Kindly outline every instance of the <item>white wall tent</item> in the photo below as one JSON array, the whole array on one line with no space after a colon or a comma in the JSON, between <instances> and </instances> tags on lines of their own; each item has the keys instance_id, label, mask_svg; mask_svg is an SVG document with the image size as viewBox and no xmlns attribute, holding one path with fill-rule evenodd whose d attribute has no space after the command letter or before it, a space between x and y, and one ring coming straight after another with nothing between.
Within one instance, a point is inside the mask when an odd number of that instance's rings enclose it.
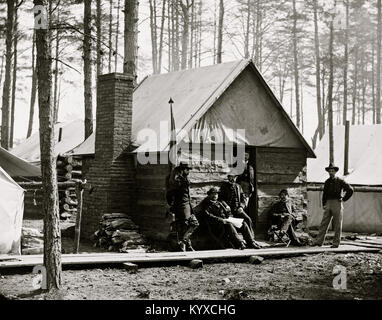
<instances>
[{"instance_id":1,"label":"white wall tent","mask_svg":"<svg viewBox=\"0 0 382 320\"><path fill-rule=\"evenodd\" d=\"M83 120L78 119L70 122L64 123L57 123L54 127L55 137L56 141L54 151L55 156L65 153L70 150L74 148L80 144L84 141L84 124ZM31 136L23 142L10 151L11 153L29 162L34 163L40 163L40 145L39 132L37 132ZM61 140L58 142L60 135L60 128L61 130Z\"/></svg>"},{"instance_id":2,"label":"white wall tent","mask_svg":"<svg viewBox=\"0 0 382 320\"><path fill-rule=\"evenodd\" d=\"M349 163L349 175L344 177L346 181L355 187L355 193L351 199L344 204L345 211L343 227L344 231L370 233L382 233L382 169L382 145L381 141L382 133L382 125L350 126ZM317 157L316 159L308 159L307 166L307 180L310 185L321 186L329 176L324 169L328 163L329 155L329 145L328 134L326 134L321 141L315 150ZM310 216L308 222L310 227L318 227L321 221L323 210L321 202L322 195L322 191L308 189L308 208ZM343 178L344 149L344 142L345 130L344 126L334 127L334 157L336 165L340 167L339 176Z\"/></svg>"},{"instance_id":3,"label":"white wall tent","mask_svg":"<svg viewBox=\"0 0 382 320\"><path fill-rule=\"evenodd\" d=\"M23 215L24 197L24 190L6 173L4 169L0 167L0 254L7 254L11 253L16 254L21 254L20 249L21 231Z\"/></svg>"}]
</instances>

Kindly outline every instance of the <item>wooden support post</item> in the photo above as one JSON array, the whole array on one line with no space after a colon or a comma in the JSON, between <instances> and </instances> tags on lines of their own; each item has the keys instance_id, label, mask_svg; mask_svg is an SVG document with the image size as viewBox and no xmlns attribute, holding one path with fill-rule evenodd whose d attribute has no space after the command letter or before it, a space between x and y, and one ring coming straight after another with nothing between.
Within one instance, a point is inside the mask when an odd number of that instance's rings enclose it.
<instances>
[{"instance_id":1,"label":"wooden support post","mask_svg":"<svg viewBox=\"0 0 382 320\"><path fill-rule=\"evenodd\" d=\"M77 200L78 204L77 211L76 219L75 232L74 249L74 253L79 254L80 238L81 219L82 213L82 209L83 193L82 182L77 182L75 187L76 191Z\"/></svg>"},{"instance_id":2,"label":"wooden support post","mask_svg":"<svg viewBox=\"0 0 382 320\"><path fill-rule=\"evenodd\" d=\"M350 121L346 121L345 126L345 140L344 159L344 175L348 175L349 173L348 168L349 170L349 141L350 125Z\"/></svg>"}]
</instances>

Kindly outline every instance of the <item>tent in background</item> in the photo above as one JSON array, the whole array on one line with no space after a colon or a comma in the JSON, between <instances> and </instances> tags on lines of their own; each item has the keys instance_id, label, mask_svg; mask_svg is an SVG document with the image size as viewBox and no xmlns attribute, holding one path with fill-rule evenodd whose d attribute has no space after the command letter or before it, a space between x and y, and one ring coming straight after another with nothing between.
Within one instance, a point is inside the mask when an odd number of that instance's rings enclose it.
<instances>
[{"instance_id":1,"label":"tent in background","mask_svg":"<svg viewBox=\"0 0 382 320\"><path fill-rule=\"evenodd\" d=\"M0 167L0 254L21 254L20 244L21 240L21 233L24 204L24 190L8 175L4 169Z\"/></svg>"},{"instance_id":2,"label":"tent in background","mask_svg":"<svg viewBox=\"0 0 382 320\"><path fill-rule=\"evenodd\" d=\"M343 231L369 233L382 233L382 194L381 190L382 182L382 145L381 141L382 133L382 125L364 125L360 126L350 126L349 143L349 175L343 177L345 126L334 126L334 156L335 164L341 168L337 176L342 177L353 186L356 186L356 191L351 199L344 204L345 212L343 226ZM307 160L307 178L309 185L322 186L325 181L328 177L327 173L324 169L329 161L329 139L328 134L325 134L315 151L318 158ZM323 210L321 201L322 197L322 191L316 190L308 187L308 210L309 214L308 225L311 227L318 227L322 218ZM367 186L367 192L361 188L357 188L357 186Z\"/></svg>"},{"instance_id":3,"label":"tent in background","mask_svg":"<svg viewBox=\"0 0 382 320\"><path fill-rule=\"evenodd\" d=\"M0 166L12 177L37 177L41 176L41 172L40 168L27 162L20 158L12 154L0 146Z\"/></svg>"},{"instance_id":4,"label":"tent in background","mask_svg":"<svg viewBox=\"0 0 382 320\"><path fill-rule=\"evenodd\" d=\"M76 147L84 141L84 120L78 119L70 122L64 123L57 123L54 128L55 136L56 141L54 151L54 155L57 156L60 154L66 153ZM39 132L36 132L31 136L23 142L10 151L11 153L29 162L34 163L40 163L40 145ZM59 138L60 128L61 130L61 139L59 142Z\"/></svg>"}]
</instances>

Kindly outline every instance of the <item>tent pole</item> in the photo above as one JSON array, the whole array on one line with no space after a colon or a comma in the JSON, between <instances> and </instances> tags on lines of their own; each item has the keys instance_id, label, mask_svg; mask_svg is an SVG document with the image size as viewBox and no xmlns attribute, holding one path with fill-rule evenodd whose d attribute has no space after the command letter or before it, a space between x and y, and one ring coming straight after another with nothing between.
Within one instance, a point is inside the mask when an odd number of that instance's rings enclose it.
<instances>
[{"instance_id":1,"label":"tent pole","mask_svg":"<svg viewBox=\"0 0 382 320\"><path fill-rule=\"evenodd\" d=\"M344 160L344 175L348 175L349 173L349 139L350 125L350 121L346 121L345 126L345 141Z\"/></svg>"}]
</instances>

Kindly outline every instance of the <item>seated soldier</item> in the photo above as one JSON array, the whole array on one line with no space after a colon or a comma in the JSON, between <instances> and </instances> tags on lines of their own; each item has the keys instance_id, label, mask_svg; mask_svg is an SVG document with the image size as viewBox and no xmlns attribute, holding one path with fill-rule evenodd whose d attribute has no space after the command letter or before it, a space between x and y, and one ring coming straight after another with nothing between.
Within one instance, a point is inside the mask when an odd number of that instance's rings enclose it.
<instances>
[{"instance_id":1,"label":"seated soldier","mask_svg":"<svg viewBox=\"0 0 382 320\"><path fill-rule=\"evenodd\" d=\"M245 221L243 221L241 228L237 228L230 222L227 219L232 216L230 208L224 201L218 201L218 192L217 188L211 188L207 193L208 196L202 201L201 206L204 219L208 226L210 231L215 237L219 239L221 243L228 242L235 248L244 249L247 247L259 249L261 247L255 240L249 227ZM242 241L237 231L241 232L246 243L246 244Z\"/></svg>"},{"instance_id":2,"label":"seated soldier","mask_svg":"<svg viewBox=\"0 0 382 320\"><path fill-rule=\"evenodd\" d=\"M247 224L250 229L253 239L255 236L252 219L250 217L245 211L246 207L247 209L249 199L243 191L242 187L236 181L238 175L236 170L232 169L227 175L228 181L223 182L220 189L219 196L219 200L224 202L228 204L231 209L232 215L236 218L242 218Z\"/></svg>"},{"instance_id":3,"label":"seated soldier","mask_svg":"<svg viewBox=\"0 0 382 320\"><path fill-rule=\"evenodd\" d=\"M273 228L271 227L270 233L274 232L278 235L280 240L287 238L293 245L302 245L301 241L296 234L294 229L298 222L297 219L294 206L290 202L288 198L289 195L287 190L284 189L279 192L279 201L275 203L272 207L270 211L270 217Z\"/></svg>"}]
</instances>

